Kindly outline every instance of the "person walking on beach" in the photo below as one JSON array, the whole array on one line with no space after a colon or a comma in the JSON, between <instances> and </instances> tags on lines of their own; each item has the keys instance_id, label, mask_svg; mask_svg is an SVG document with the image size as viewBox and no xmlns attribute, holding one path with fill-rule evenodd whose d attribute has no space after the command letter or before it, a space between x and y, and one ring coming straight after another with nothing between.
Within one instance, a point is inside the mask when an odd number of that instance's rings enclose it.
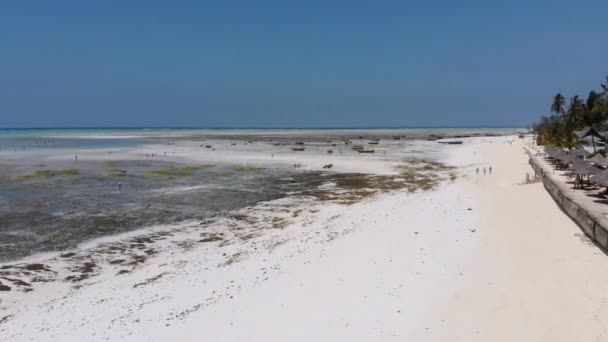
<instances>
[{"instance_id":1,"label":"person walking on beach","mask_svg":"<svg viewBox=\"0 0 608 342\"><path fill-rule=\"evenodd\" d=\"M479 173L479 168L476 168L476 174L478 177Z\"/></svg>"},{"instance_id":2,"label":"person walking on beach","mask_svg":"<svg viewBox=\"0 0 608 342\"><path fill-rule=\"evenodd\" d=\"M489 166L489 174L492 174L492 168L493 167Z\"/></svg>"},{"instance_id":3,"label":"person walking on beach","mask_svg":"<svg viewBox=\"0 0 608 342\"><path fill-rule=\"evenodd\" d=\"M486 169L484 166L483 170L483 174L485 177L486 173Z\"/></svg>"}]
</instances>

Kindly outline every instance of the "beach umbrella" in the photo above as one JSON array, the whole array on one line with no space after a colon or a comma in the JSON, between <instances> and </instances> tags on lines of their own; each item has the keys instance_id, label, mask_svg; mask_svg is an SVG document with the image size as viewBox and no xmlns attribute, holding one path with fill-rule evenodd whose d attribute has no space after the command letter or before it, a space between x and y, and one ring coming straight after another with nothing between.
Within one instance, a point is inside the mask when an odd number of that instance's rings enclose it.
<instances>
[{"instance_id":1,"label":"beach umbrella","mask_svg":"<svg viewBox=\"0 0 608 342\"><path fill-rule=\"evenodd\" d=\"M554 146L545 146L544 148L544 152L550 154L550 155L561 149L559 149Z\"/></svg>"},{"instance_id":2,"label":"beach umbrella","mask_svg":"<svg viewBox=\"0 0 608 342\"><path fill-rule=\"evenodd\" d=\"M593 128L589 126L577 131L572 132L579 140L581 140L587 137L591 137L592 144L593 146L593 150L595 153L595 142L594 138L602 139L602 135L597 131Z\"/></svg>"},{"instance_id":3,"label":"beach umbrella","mask_svg":"<svg viewBox=\"0 0 608 342\"><path fill-rule=\"evenodd\" d=\"M589 126L577 131L572 132L578 139L582 139L588 136L596 137L601 139L602 137L600 133L593 128Z\"/></svg>"},{"instance_id":4,"label":"beach umbrella","mask_svg":"<svg viewBox=\"0 0 608 342\"><path fill-rule=\"evenodd\" d=\"M601 186L608 187L608 170L606 170L594 176L589 179L590 181Z\"/></svg>"},{"instance_id":5,"label":"beach umbrella","mask_svg":"<svg viewBox=\"0 0 608 342\"><path fill-rule=\"evenodd\" d=\"M587 159L587 161L594 163L601 166L606 167L608 166L608 157L605 157L598 153Z\"/></svg>"},{"instance_id":6,"label":"beach umbrella","mask_svg":"<svg viewBox=\"0 0 608 342\"><path fill-rule=\"evenodd\" d=\"M576 160L576 159L571 162L571 164L567 170L582 175L595 175L600 173L603 171L596 167L589 164L581 160Z\"/></svg>"},{"instance_id":7,"label":"beach umbrella","mask_svg":"<svg viewBox=\"0 0 608 342\"><path fill-rule=\"evenodd\" d=\"M558 151L554 153L553 157L563 162L572 162L578 159L574 156L566 152L562 151Z\"/></svg>"},{"instance_id":8,"label":"beach umbrella","mask_svg":"<svg viewBox=\"0 0 608 342\"><path fill-rule=\"evenodd\" d=\"M578 148L570 151L573 155L580 157L586 157L592 154L588 151L583 148Z\"/></svg>"},{"instance_id":9,"label":"beach umbrella","mask_svg":"<svg viewBox=\"0 0 608 342\"><path fill-rule=\"evenodd\" d=\"M545 148L545 152L551 157L553 158L557 158L563 154L564 152L564 151L558 148L551 146Z\"/></svg>"}]
</instances>

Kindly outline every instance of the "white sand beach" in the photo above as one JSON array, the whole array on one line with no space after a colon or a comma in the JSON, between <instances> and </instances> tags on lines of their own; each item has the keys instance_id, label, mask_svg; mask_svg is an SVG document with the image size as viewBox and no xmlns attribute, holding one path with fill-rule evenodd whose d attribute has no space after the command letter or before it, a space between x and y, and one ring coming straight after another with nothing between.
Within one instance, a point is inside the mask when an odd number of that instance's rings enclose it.
<instances>
[{"instance_id":1,"label":"white sand beach","mask_svg":"<svg viewBox=\"0 0 608 342\"><path fill-rule=\"evenodd\" d=\"M66 282L41 283L31 292L0 292L0 341L336 341L608 341L608 272L608 256L586 239L578 226L563 214L540 183L522 184L528 172L533 174L523 149L525 141L514 136L465 138L462 145L445 146L435 158L455 167L456 178L428 191L393 191L376 195L350 205L308 203L304 214L294 216L286 228L243 245L229 244L220 251L207 245L174 249L176 240L159 242L159 255L137 266L137 271L118 276L106 266L96 276L74 287ZM237 160L252 164L301 162L313 170L321 165L316 157L237 152L198 158L198 162ZM332 158L336 171L391 173L397 161L355 155ZM199 224L194 221L174 230L177 242L200 235ZM174 147L185 158L193 158L188 146ZM284 203L267 204L266 212L277 213ZM27 261L40 262L54 255L34 255ZM82 250L104 243L102 239L83 244ZM475 169L491 167L493 173L475 175ZM140 231L126 234L122 238L138 235ZM60 275L68 271L57 265Z\"/></svg>"}]
</instances>

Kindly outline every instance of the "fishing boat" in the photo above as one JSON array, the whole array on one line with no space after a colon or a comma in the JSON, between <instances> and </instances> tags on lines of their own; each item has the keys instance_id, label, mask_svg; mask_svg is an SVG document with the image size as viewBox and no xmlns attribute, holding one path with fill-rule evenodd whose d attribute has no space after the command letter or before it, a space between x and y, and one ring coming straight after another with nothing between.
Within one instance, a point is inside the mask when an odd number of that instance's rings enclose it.
<instances>
[{"instance_id":1,"label":"fishing boat","mask_svg":"<svg viewBox=\"0 0 608 342\"><path fill-rule=\"evenodd\" d=\"M332 149L328 149L327 152L328 154L332 154L333 152L333 150Z\"/></svg>"},{"instance_id":2,"label":"fishing boat","mask_svg":"<svg viewBox=\"0 0 608 342\"><path fill-rule=\"evenodd\" d=\"M400 140L401 138L401 137L396 135L392 137L394 138L392 139L396 140Z\"/></svg>"},{"instance_id":3,"label":"fishing boat","mask_svg":"<svg viewBox=\"0 0 608 342\"><path fill-rule=\"evenodd\" d=\"M361 150L362 150L365 148L361 145L354 145L353 144L352 149L356 151Z\"/></svg>"},{"instance_id":4,"label":"fishing boat","mask_svg":"<svg viewBox=\"0 0 608 342\"><path fill-rule=\"evenodd\" d=\"M369 141L368 144L373 145L378 145L379 143L379 141Z\"/></svg>"},{"instance_id":5,"label":"fishing boat","mask_svg":"<svg viewBox=\"0 0 608 342\"><path fill-rule=\"evenodd\" d=\"M291 147L292 151L303 151L306 149L303 147L292 147L292 149Z\"/></svg>"},{"instance_id":6,"label":"fishing boat","mask_svg":"<svg viewBox=\"0 0 608 342\"><path fill-rule=\"evenodd\" d=\"M461 144L464 142L462 141L438 141L438 143L443 144L447 144L454 145Z\"/></svg>"},{"instance_id":7,"label":"fishing boat","mask_svg":"<svg viewBox=\"0 0 608 342\"><path fill-rule=\"evenodd\" d=\"M360 149L362 150L357 150L358 153L373 153L376 151L372 150L368 150Z\"/></svg>"}]
</instances>

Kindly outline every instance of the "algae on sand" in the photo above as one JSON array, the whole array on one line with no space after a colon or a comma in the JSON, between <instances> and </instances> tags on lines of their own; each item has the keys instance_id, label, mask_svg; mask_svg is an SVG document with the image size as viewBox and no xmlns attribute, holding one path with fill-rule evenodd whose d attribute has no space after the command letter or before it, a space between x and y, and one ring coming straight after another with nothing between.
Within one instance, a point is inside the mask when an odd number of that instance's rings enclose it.
<instances>
[{"instance_id":1,"label":"algae on sand","mask_svg":"<svg viewBox=\"0 0 608 342\"><path fill-rule=\"evenodd\" d=\"M351 204L356 203L366 198L382 192L403 189L412 192L419 190L430 190L434 188L449 175L452 181L456 178L449 172L454 168L439 162L431 161L415 161L395 167L399 174L389 175L378 175L355 173L331 173L327 174L322 178L326 182L330 182L336 185L331 188L311 187L301 193L321 201L325 201L343 204Z\"/></svg>"},{"instance_id":2,"label":"algae on sand","mask_svg":"<svg viewBox=\"0 0 608 342\"><path fill-rule=\"evenodd\" d=\"M146 171L146 175L161 177L185 177L193 175L197 171L199 170L213 167L215 165L209 164L202 164L204 165L189 166L179 167L173 166L161 169L156 170Z\"/></svg>"},{"instance_id":3,"label":"algae on sand","mask_svg":"<svg viewBox=\"0 0 608 342\"><path fill-rule=\"evenodd\" d=\"M48 170L40 170L27 174L17 177L17 180L24 181L22 180L39 179L47 179L52 178L58 176L70 175L74 175L79 173L79 169L72 168L68 169Z\"/></svg>"},{"instance_id":4,"label":"algae on sand","mask_svg":"<svg viewBox=\"0 0 608 342\"><path fill-rule=\"evenodd\" d=\"M239 172L258 172L264 170L264 167L252 165L241 165L233 167L233 170Z\"/></svg>"}]
</instances>

